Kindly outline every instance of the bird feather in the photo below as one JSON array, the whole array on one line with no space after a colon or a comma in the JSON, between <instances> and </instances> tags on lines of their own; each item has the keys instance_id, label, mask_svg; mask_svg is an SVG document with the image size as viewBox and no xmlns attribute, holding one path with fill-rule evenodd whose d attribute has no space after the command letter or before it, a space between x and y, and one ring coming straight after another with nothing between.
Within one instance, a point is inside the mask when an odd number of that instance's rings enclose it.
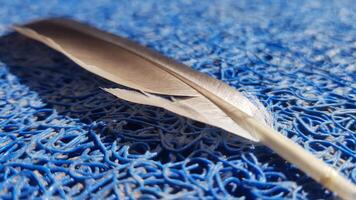
<instances>
[{"instance_id":1,"label":"bird feather","mask_svg":"<svg viewBox=\"0 0 356 200\"><path fill-rule=\"evenodd\" d=\"M271 118L268 113L263 107L259 107L235 89L222 82L174 61L138 44L121 37L107 33L71 20L63 19L53 19L49 20L43 20L31 23L24 26L18 26L14 29L22 34L39 41L51 47L64 54L85 69L107 79L116 83L143 92L132 91L125 89L106 89L104 90L120 98L137 103L161 107L178 114L222 129L254 142L258 141L251 131L233 121L223 109L208 97L212 95L223 101L229 102L232 106L233 110L237 110L257 119L262 123L267 123ZM167 95L173 97L174 101L168 100L159 95Z\"/></svg>"},{"instance_id":2,"label":"bird feather","mask_svg":"<svg viewBox=\"0 0 356 200\"><path fill-rule=\"evenodd\" d=\"M319 182L345 199L356 199L356 186L342 176L335 170L298 145L288 138L271 128L271 117L261 103L251 101L235 89L220 81L194 70L189 67L163 56L156 52L124 38L110 34L74 21L62 19L41 20L22 26L13 27L20 33L43 43L64 54L85 69L109 80L127 87L121 88L104 88L104 90L118 97L132 102L154 106L161 107L178 114L225 130L253 142L261 142L275 151L285 159L295 164Z\"/></svg>"}]
</instances>

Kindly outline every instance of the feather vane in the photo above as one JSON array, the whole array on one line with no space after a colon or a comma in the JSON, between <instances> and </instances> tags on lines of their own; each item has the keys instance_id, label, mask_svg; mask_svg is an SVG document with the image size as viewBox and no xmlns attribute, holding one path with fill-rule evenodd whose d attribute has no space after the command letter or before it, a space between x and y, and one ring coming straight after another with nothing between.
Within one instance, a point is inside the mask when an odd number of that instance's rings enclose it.
<instances>
[{"instance_id":1,"label":"feather vane","mask_svg":"<svg viewBox=\"0 0 356 200\"><path fill-rule=\"evenodd\" d=\"M120 89L103 89L106 91L120 98L137 103L160 107L164 108L183 116L226 130L250 141L258 142L258 138L253 135L251 131L233 121L225 112L210 99L206 96L214 96L222 101L227 102L235 109L257 119L264 124L271 118L263 107L259 107L249 101L250 100L236 90L224 83L165 57L142 46L120 37L111 35L73 21L61 19L55 19L35 22L22 27L15 27L17 31L34 39L38 40L62 53L87 70L116 83L142 92ZM168 95L172 97L171 101L159 96L162 95Z\"/></svg>"}]
</instances>

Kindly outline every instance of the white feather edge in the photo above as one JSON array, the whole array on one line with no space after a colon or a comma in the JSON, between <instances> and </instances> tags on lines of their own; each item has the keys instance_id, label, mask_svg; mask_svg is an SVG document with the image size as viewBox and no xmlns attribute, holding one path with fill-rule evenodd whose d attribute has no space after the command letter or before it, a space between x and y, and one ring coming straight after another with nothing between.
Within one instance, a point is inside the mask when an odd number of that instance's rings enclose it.
<instances>
[{"instance_id":1,"label":"white feather edge","mask_svg":"<svg viewBox=\"0 0 356 200\"><path fill-rule=\"evenodd\" d=\"M216 106L205 99L200 97L191 97L185 98L175 97L172 101L154 94L146 93L144 94L136 91L124 89L114 88L101 88L105 91L121 99L140 104L149 105L163 108L167 110L178 114L182 116L202 122L217 127L221 128L229 132L235 133L241 137L252 141L256 141L254 137L251 137L250 133L240 127L233 121L223 112ZM206 107L210 107L210 109L206 109Z\"/></svg>"}]
</instances>

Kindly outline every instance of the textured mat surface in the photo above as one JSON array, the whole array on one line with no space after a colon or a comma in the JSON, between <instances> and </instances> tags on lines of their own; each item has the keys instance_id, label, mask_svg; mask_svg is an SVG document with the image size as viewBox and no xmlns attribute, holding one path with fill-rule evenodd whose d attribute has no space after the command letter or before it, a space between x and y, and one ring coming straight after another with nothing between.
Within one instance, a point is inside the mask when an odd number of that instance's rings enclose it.
<instances>
[{"instance_id":1,"label":"textured mat surface","mask_svg":"<svg viewBox=\"0 0 356 200\"><path fill-rule=\"evenodd\" d=\"M272 111L276 121L276 128L337 169L356 184L356 3L351 1L297 1L286 3L282 1L199 1L114 1L26 1L2 0L0 8L0 194L2 199L66 198L151 199L227 199L231 198L252 199L277 199L284 198L297 199L334 198L332 194L265 147L243 144L235 137L220 130L175 115L161 109L129 103L117 99L97 88L104 86L116 86L85 71L63 56L38 43L12 33L8 27L14 23L24 23L38 18L58 16L67 16L90 24L104 30L130 38L210 75L257 96Z\"/></svg>"}]
</instances>

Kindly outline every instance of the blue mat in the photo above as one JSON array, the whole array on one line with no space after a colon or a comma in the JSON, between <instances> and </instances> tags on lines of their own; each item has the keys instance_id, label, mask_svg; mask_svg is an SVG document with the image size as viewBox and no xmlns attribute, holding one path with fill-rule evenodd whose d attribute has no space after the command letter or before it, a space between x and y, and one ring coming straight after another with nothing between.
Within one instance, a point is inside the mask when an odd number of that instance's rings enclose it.
<instances>
[{"instance_id":1,"label":"blue mat","mask_svg":"<svg viewBox=\"0 0 356 200\"><path fill-rule=\"evenodd\" d=\"M39 18L64 16L88 23L101 29L132 39L203 72L222 80L241 90L257 96L274 114L277 129L337 169L351 181L356 182L356 6L353 1L225 1L149 1L28 1L2 0L0 7L0 195L2 199L51 199L55 198L72 199L230 199L234 198L249 199L326 199L336 197L296 168L265 147L243 144L234 136L223 131L176 115L162 109L139 105L120 100L100 90L99 87L115 85L83 70L65 57L38 43L13 33L9 27L15 23L24 23Z\"/></svg>"}]
</instances>

